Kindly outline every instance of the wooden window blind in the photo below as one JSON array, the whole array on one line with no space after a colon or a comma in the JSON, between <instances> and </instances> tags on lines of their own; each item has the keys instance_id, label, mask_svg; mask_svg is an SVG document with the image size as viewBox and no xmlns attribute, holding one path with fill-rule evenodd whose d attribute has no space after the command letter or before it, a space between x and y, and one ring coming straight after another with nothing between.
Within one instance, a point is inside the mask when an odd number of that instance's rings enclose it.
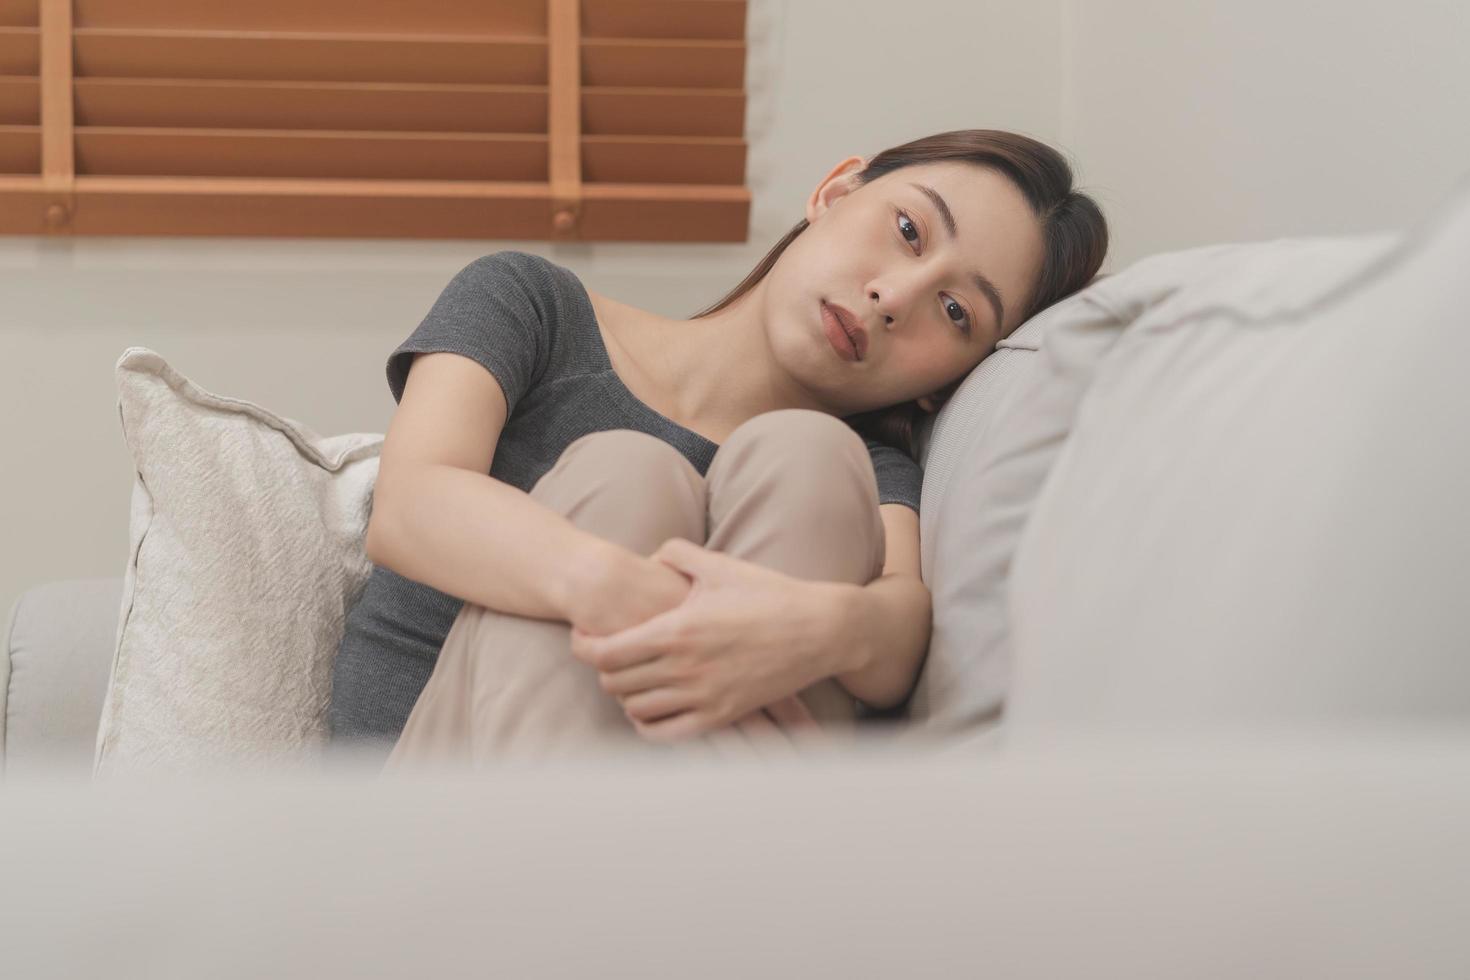
<instances>
[{"instance_id":1,"label":"wooden window blind","mask_svg":"<svg viewBox=\"0 0 1470 980\"><path fill-rule=\"evenodd\" d=\"M587 241L746 241L749 206L745 177L745 0L0 0L0 234L564 239Z\"/></svg>"}]
</instances>

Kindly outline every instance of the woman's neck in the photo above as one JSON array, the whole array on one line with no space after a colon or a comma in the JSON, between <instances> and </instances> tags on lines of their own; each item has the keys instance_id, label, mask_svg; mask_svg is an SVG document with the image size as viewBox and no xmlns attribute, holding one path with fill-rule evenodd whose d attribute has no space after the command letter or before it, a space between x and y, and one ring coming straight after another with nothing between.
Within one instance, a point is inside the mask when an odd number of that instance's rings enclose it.
<instances>
[{"instance_id":1,"label":"woman's neck","mask_svg":"<svg viewBox=\"0 0 1470 980\"><path fill-rule=\"evenodd\" d=\"M764 325L749 316L758 304L742 303L706 317L681 320L663 317L602 296L590 294L606 339L610 332L609 356L620 379L639 399L676 422L719 443L741 423L763 412L790 407L816 407L812 400L790 382L771 351ZM752 292L743 299L755 299Z\"/></svg>"}]
</instances>

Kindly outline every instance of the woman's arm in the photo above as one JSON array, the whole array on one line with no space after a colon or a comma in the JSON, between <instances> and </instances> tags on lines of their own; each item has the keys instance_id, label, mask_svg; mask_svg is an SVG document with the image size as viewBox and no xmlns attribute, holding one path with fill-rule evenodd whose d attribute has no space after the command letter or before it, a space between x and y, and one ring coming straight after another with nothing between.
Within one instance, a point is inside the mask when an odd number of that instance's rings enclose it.
<instances>
[{"instance_id":1,"label":"woman's arm","mask_svg":"<svg viewBox=\"0 0 1470 980\"><path fill-rule=\"evenodd\" d=\"M874 708L888 708L904 703L914 687L928 647L932 624L931 596L920 575L920 546L918 514L904 504L884 504L880 508L885 530L885 562L882 575L862 587L847 583L826 583L833 593L832 662L839 665L834 677L853 696Z\"/></svg>"}]
</instances>

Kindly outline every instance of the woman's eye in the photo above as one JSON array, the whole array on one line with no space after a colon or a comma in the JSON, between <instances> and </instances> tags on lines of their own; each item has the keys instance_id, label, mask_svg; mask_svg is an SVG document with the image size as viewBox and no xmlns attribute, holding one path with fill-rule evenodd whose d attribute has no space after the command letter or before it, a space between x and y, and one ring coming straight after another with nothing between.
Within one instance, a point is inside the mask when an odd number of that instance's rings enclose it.
<instances>
[{"instance_id":1,"label":"woman's eye","mask_svg":"<svg viewBox=\"0 0 1470 980\"><path fill-rule=\"evenodd\" d=\"M912 244L917 241L919 236L917 227L908 217L904 212L900 211L898 214L900 232L908 243ZM913 230L913 237L910 237L905 227Z\"/></svg>"},{"instance_id":2,"label":"woman's eye","mask_svg":"<svg viewBox=\"0 0 1470 980\"><path fill-rule=\"evenodd\" d=\"M965 311L964 307L952 299L947 299L945 306L946 312L952 321L961 325L966 337L970 334L970 324L968 315Z\"/></svg>"},{"instance_id":3,"label":"woman's eye","mask_svg":"<svg viewBox=\"0 0 1470 980\"><path fill-rule=\"evenodd\" d=\"M964 307L952 299L947 299L945 305L946 314L952 321L961 326L962 331L967 338L970 334L972 327ZM898 211L897 215L900 232L908 243L912 244L918 240L919 235L917 227L903 211ZM910 238L907 229L911 229L914 237Z\"/></svg>"}]
</instances>

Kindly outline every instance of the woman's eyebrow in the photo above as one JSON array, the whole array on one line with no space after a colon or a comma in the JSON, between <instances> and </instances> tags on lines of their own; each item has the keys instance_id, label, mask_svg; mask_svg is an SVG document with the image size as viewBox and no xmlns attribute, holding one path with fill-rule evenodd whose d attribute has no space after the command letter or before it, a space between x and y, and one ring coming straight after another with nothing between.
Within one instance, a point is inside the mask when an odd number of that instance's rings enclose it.
<instances>
[{"instance_id":1,"label":"woman's eyebrow","mask_svg":"<svg viewBox=\"0 0 1470 980\"><path fill-rule=\"evenodd\" d=\"M978 270L973 270L970 274L972 282L981 293L985 295L995 313L997 330L1001 329L1004 322L1004 305L1000 292L991 280ZM933 188L913 181L910 185L925 194L939 213L951 241L957 237L957 225L952 212L944 198Z\"/></svg>"}]
</instances>

